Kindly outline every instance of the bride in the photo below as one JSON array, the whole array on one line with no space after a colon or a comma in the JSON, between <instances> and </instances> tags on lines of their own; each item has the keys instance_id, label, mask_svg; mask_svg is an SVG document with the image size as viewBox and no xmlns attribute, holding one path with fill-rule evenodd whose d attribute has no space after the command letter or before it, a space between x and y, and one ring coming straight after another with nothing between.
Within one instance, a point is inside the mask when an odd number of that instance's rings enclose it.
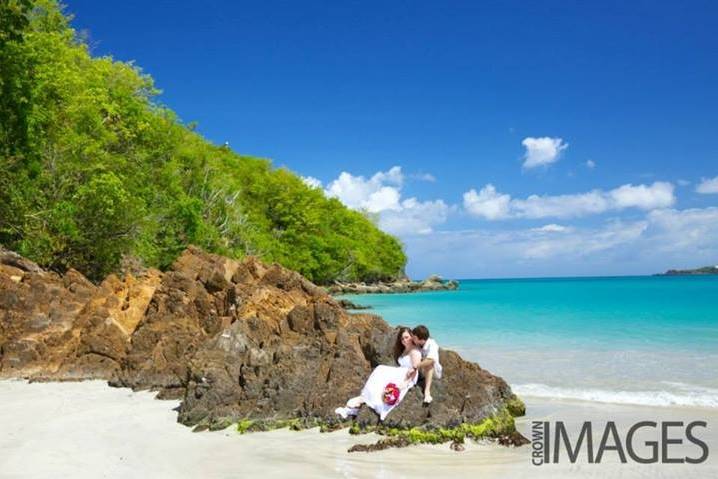
<instances>
[{"instance_id":1,"label":"bride","mask_svg":"<svg viewBox=\"0 0 718 479\"><path fill-rule=\"evenodd\" d=\"M360 395L349 400L345 407L336 408L335 413L346 419L349 416L356 416L361 405L366 404L378 413L382 422L394 407L400 403L408 390L416 384L418 377L418 368L422 358L419 350L413 342L410 328L400 327L394 347L394 357L399 366L378 365L372 372L363 388ZM385 389L392 384L398 388L398 398L389 401L385 400Z\"/></svg>"}]
</instances>

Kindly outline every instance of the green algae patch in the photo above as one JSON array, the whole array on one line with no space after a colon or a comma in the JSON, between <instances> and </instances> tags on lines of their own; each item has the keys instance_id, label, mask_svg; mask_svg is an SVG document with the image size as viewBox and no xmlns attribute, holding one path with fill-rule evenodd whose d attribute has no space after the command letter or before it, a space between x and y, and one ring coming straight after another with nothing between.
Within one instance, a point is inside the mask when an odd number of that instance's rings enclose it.
<instances>
[{"instance_id":1,"label":"green algae patch","mask_svg":"<svg viewBox=\"0 0 718 479\"><path fill-rule=\"evenodd\" d=\"M391 447L403 447L416 444L441 444L449 442L455 445L463 444L466 439L478 440L483 439L498 439L500 444L520 444L521 440L515 436L523 437L516 431L514 417L514 413L522 402L516 398L518 402L511 405L506 404L494 414L476 423L463 423L455 427L435 428L423 427L401 428L394 428L377 425L361 426L355 422L348 431L352 434L363 434L373 432L388 437L372 445L366 445L351 448L349 452L382 450Z\"/></svg>"},{"instance_id":2,"label":"green algae patch","mask_svg":"<svg viewBox=\"0 0 718 479\"><path fill-rule=\"evenodd\" d=\"M512 416L516 417L520 417L526 415L526 407L523 401L515 395L514 395L506 401L505 405L508 410Z\"/></svg>"},{"instance_id":3,"label":"green algae patch","mask_svg":"<svg viewBox=\"0 0 718 479\"><path fill-rule=\"evenodd\" d=\"M377 428L375 432L391 437L400 437L405 439L411 444L427 443L432 444L439 444L451 441L461 443L467 438L476 440L486 438L496 438L502 435L514 433L515 429L514 416L510 413L509 408L505 406L495 414L477 423L464 423L452 428L442 428L428 429L417 427L406 429L399 429L395 428L385 429Z\"/></svg>"},{"instance_id":4,"label":"green algae patch","mask_svg":"<svg viewBox=\"0 0 718 479\"><path fill-rule=\"evenodd\" d=\"M233 421L229 419L224 419L222 420L215 421L208 425L208 430L212 431L216 431L223 430L233 425Z\"/></svg>"},{"instance_id":5,"label":"green algae patch","mask_svg":"<svg viewBox=\"0 0 718 479\"><path fill-rule=\"evenodd\" d=\"M263 432L278 429L288 428L291 430L299 430L303 429L301 420L299 419L259 420L245 419L237 422L237 431L241 434L252 432Z\"/></svg>"},{"instance_id":6,"label":"green algae patch","mask_svg":"<svg viewBox=\"0 0 718 479\"><path fill-rule=\"evenodd\" d=\"M237 423L237 431L241 434L243 434L247 432L250 432L253 425L254 425L255 421L253 420L245 419L247 420L242 420Z\"/></svg>"},{"instance_id":7,"label":"green algae patch","mask_svg":"<svg viewBox=\"0 0 718 479\"><path fill-rule=\"evenodd\" d=\"M508 445L522 445L528 441L516 430L514 417L525 414L525 405L518 397L512 396L492 415L476 423L463 423L453 427L438 427L422 426L406 428L386 426L382 424L362 424L357 421L336 421L310 417L287 419L244 419L237 422L237 430L240 434L286 428L297 431L315 427L319 427L320 432L332 432L349 426L348 432L353 435L375 433L386 437L374 444L364 445L357 445L349 449L349 452L365 451L367 452L398 447L404 447L417 444L437 444L452 443L452 449L460 450L467 439L477 440L488 439L498 440L499 444Z\"/></svg>"},{"instance_id":8,"label":"green algae patch","mask_svg":"<svg viewBox=\"0 0 718 479\"><path fill-rule=\"evenodd\" d=\"M338 428L336 424L314 418L301 418L279 419L250 419L248 418L237 421L236 431L241 434L252 432L262 432L286 428L295 431L299 431L316 427L319 427L321 432L329 432L345 426L341 424Z\"/></svg>"}]
</instances>

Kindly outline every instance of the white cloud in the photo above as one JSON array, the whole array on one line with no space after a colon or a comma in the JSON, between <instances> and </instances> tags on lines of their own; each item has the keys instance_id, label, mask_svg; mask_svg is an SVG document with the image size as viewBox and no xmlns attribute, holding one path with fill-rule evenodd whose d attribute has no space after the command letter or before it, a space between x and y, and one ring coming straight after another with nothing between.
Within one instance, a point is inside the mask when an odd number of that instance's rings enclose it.
<instances>
[{"instance_id":1,"label":"white cloud","mask_svg":"<svg viewBox=\"0 0 718 479\"><path fill-rule=\"evenodd\" d=\"M599 190L595 190L587 193L550 196L544 196L532 195L525 199L513 199L510 204L513 216L536 219L550 217L565 218L583 216L605 212L609 209L609 205L605 193Z\"/></svg>"},{"instance_id":2,"label":"white cloud","mask_svg":"<svg viewBox=\"0 0 718 479\"><path fill-rule=\"evenodd\" d=\"M347 172L342 172L337 179L333 180L326 189L327 196L337 198L350 208L359 209L365 209L372 212L378 212L384 209L394 209L398 208L399 190L403 183L403 174L400 167L395 166L386 172L378 172L368 179L362 176L355 176Z\"/></svg>"},{"instance_id":3,"label":"white cloud","mask_svg":"<svg viewBox=\"0 0 718 479\"><path fill-rule=\"evenodd\" d=\"M691 184L691 182L690 181L683 179L678 179L677 181L678 185L686 187L684 186L687 186Z\"/></svg>"},{"instance_id":4,"label":"white cloud","mask_svg":"<svg viewBox=\"0 0 718 479\"><path fill-rule=\"evenodd\" d=\"M304 177L305 176L300 176L301 180L308 186L312 188L322 188L322 182L316 178L310 176Z\"/></svg>"},{"instance_id":5,"label":"white cloud","mask_svg":"<svg viewBox=\"0 0 718 479\"><path fill-rule=\"evenodd\" d=\"M379 224L381 229L390 233L398 235L419 234L427 234L432 232L434 225L445 223L451 208L442 200L438 200L421 202L412 197L401 202L401 208L398 210L385 212L380 215Z\"/></svg>"},{"instance_id":6,"label":"white cloud","mask_svg":"<svg viewBox=\"0 0 718 479\"><path fill-rule=\"evenodd\" d=\"M492 220L511 218L523 218L536 219L553 217L558 218L578 217L631 208L647 210L670 207L675 203L674 188L670 182L655 182L650 185L638 185L626 184L609 191L595 190L583 193L560 195L532 195L524 199L512 199L510 195L499 193L491 183L487 185L477 194L473 188L464 194L464 208L472 215Z\"/></svg>"},{"instance_id":7,"label":"white cloud","mask_svg":"<svg viewBox=\"0 0 718 479\"><path fill-rule=\"evenodd\" d=\"M410 275L420 277L437 270L447 277L502 277L574 275L652 274L672 268L695 267L718 263L718 207L681 210L666 208L647 212L644 218L631 221L609 220L594 226L568 226L561 232L547 232L546 226L539 228L498 230L490 229L455 231L439 231L429 235L407 238L406 244L410 262L408 270Z\"/></svg>"},{"instance_id":8,"label":"white cloud","mask_svg":"<svg viewBox=\"0 0 718 479\"><path fill-rule=\"evenodd\" d=\"M386 172L378 172L372 176L371 182L379 182L393 184L399 186L403 185L404 176L400 166L394 166Z\"/></svg>"},{"instance_id":9,"label":"white cloud","mask_svg":"<svg viewBox=\"0 0 718 479\"><path fill-rule=\"evenodd\" d=\"M631 223L610 222L602 228L582 230L570 235L537 237L527 236L523 239L523 249L518 253L522 258L529 259L564 258L589 255L597 252L604 251L635 240L643 233L647 226L646 222L639 221Z\"/></svg>"},{"instance_id":10,"label":"white cloud","mask_svg":"<svg viewBox=\"0 0 718 479\"><path fill-rule=\"evenodd\" d=\"M588 159L585 164L587 168L592 169L596 167L596 163L592 160Z\"/></svg>"},{"instance_id":11,"label":"white cloud","mask_svg":"<svg viewBox=\"0 0 718 479\"><path fill-rule=\"evenodd\" d=\"M490 220L502 219L508 217L509 213L509 207L511 199L510 195L497 193L495 188L492 184L488 184L477 193L474 188L463 194L464 208L470 213L475 216L483 217Z\"/></svg>"},{"instance_id":12,"label":"white cloud","mask_svg":"<svg viewBox=\"0 0 718 479\"><path fill-rule=\"evenodd\" d=\"M632 207L648 210L672 206L675 201L674 192L674 187L671 183L665 182L654 182L651 186L641 185L634 186L630 184L624 185L610 191L609 194L614 204L614 209L622 209Z\"/></svg>"},{"instance_id":13,"label":"white cloud","mask_svg":"<svg viewBox=\"0 0 718 479\"><path fill-rule=\"evenodd\" d=\"M706 251L713 251L712 255L708 256L714 264L718 256L718 207L710 207L702 209L697 208L682 210L666 209L649 212L648 219L653 229L652 233L656 239L650 247L657 252L672 253L678 250L693 251L694 257L688 265L702 266L698 258L704 255Z\"/></svg>"},{"instance_id":14,"label":"white cloud","mask_svg":"<svg viewBox=\"0 0 718 479\"><path fill-rule=\"evenodd\" d=\"M421 181L432 182L432 183L436 181L436 180L435 176L429 173L417 173L410 176L412 177L410 178L415 179Z\"/></svg>"},{"instance_id":15,"label":"white cloud","mask_svg":"<svg viewBox=\"0 0 718 479\"><path fill-rule=\"evenodd\" d=\"M347 172L342 172L339 177L330 183L325 191L326 196L337 198L348 207L373 213L378 215L378 224L381 229L390 233L399 235L418 234L426 234L433 231L433 227L446 221L450 208L443 200L426 201L422 202L413 197L401 200L401 191L405 178L400 166L395 166L385 172L378 172L369 178L353 175ZM420 179L431 181L427 175L423 175Z\"/></svg>"},{"instance_id":16,"label":"white cloud","mask_svg":"<svg viewBox=\"0 0 718 479\"><path fill-rule=\"evenodd\" d=\"M528 169L551 164L558 160L562 151L566 149L569 145L560 138L543 137L539 138L527 137L522 141L522 145L526 148L524 159L523 168Z\"/></svg>"},{"instance_id":17,"label":"white cloud","mask_svg":"<svg viewBox=\"0 0 718 479\"><path fill-rule=\"evenodd\" d=\"M718 194L718 176L708 179L703 177L700 184L696 188L696 192L703 194Z\"/></svg>"},{"instance_id":18,"label":"white cloud","mask_svg":"<svg viewBox=\"0 0 718 479\"><path fill-rule=\"evenodd\" d=\"M572 228L557 224L548 224L541 227L531 229L531 231L537 232L554 233L558 233L570 231L572 230Z\"/></svg>"},{"instance_id":19,"label":"white cloud","mask_svg":"<svg viewBox=\"0 0 718 479\"><path fill-rule=\"evenodd\" d=\"M378 213L387 210L400 210L401 208L399 203L400 197L400 193L397 188L388 186L383 186L376 191L372 192L364 203L364 207L371 213Z\"/></svg>"}]
</instances>

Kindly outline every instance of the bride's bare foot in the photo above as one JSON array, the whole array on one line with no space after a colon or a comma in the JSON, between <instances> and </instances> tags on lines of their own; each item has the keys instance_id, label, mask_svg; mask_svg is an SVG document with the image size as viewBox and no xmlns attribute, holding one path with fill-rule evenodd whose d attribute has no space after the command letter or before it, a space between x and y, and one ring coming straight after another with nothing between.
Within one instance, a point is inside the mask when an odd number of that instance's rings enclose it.
<instances>
[{"instance_id":1,"label":"bride's bare foot","mask_svg":"<svg viewBox=\"0 0 718 479\"><path fill-rule=\"evenodd\" d=\"M344 419L346 419L350 416L355 416L358 414L358 410L356 408L342 407L337 407L334 412L338 415Z\"/></svg>"},{"instance_id":2,"label":"bride's bare foot","mask_svg":"<svg viewBox=\"0 0 718 479\"><path fill-rule=\"evenodd\" d=\"M363 403L363 399L361 396L357 396L348 400L346 404L347 407L355 409L360 407Z\"/></svg>"},{"instance_id":3,"label":"bride's bare foot","mask_svg":"<svg viewBox=\"0 0 718 479\"><path fill-rule=\"evenodd\" d=\"M433 397L430 394L430 393L425 392L424 397L424 402L425 404L429 404L433 401Z\"/></svg>"}]
</instances>

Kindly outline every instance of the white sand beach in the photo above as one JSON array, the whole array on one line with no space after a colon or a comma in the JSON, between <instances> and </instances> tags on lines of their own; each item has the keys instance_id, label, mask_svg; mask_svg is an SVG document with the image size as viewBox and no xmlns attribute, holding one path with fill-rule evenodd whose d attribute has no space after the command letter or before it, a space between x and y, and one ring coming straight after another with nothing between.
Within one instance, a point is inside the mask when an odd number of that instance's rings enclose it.
<instances>
[{"instance_id":1,"label":"white sand beach","mask_svg":"<svg viewBox=\"0 0 718 479\"><path fill-rule=\"evenodd\" d=\"M352 444L373 442L380 437L374 435L352 436L345 430L323 434L315 430L296 432L286 430L240 435L231 428L224 431L195 433L176 422L176 401L156 401L152 394L108 387L103 380L77 383L28 383L21 381L0 381L0 478L112 478L145 477L159 478L314 477L402 478L441 477L718 477L718 409L661 408L525 398L529 414L519 421L519 429L529 438L531 420L565 421L570 431L579 431L575 425L591 419L601 426L608 420L615 421L622 432L638 420L708 421L708 429L696 430L696 435L707 443L710 451L707 461L699 465L677 464L621 464L610 450L601 464L568 464L533 466L530 462L531 447L507 448L492 444L467 443L464 452L451 451L448 444L433 446L426 445L368 453L346 453ZM670 449L673 455L699 456L699 450L690 443Z\"/></svg>"}]
</instances>

